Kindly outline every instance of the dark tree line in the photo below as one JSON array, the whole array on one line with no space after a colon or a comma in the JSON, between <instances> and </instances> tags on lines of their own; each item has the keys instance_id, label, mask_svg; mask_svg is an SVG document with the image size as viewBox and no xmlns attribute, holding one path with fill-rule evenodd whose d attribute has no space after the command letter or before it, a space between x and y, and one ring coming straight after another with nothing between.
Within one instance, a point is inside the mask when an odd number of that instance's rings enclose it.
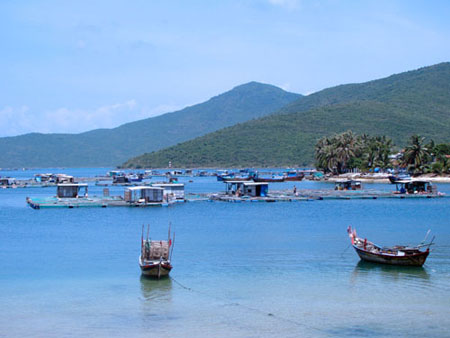
<instances>
[{"instance_id":1,"label":"dark tree line","mask_svg":"<svg viewBox=\"0 0 450 338\"><path fill-rule=\"evenodd\" d=\"M376 168L384 169L398 167L406 168L411 174L416 175L432 172L440 174L445 173L450 173L450 162L448 156L450 153L450 144L440 144L436 145L432 140L428 143L425 143L425 138L418 135L411 136L407 146L401 151L399 157L393 157L394 153L394 143L389 137L383 136L355 135L350 131L349 131L329 137L323 137L316 144L315 151L316 167L328 173L340 174L356 168L362 171L367 171Z\"/></svg>"}]
</instances>

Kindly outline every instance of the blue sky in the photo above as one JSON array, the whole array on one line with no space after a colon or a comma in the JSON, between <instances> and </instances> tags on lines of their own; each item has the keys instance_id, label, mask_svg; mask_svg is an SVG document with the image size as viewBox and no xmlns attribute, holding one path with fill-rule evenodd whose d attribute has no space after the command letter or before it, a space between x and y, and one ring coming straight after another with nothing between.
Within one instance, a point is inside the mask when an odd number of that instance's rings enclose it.
<instances>
[{"instance_id":1,"label":"blue sky","mask_svg":"<svg viewBox=\"0 0 450 338\"><path fill-rule=\"evenodd\" d=\"M344 83L362 82L450 60L450 1L370 1L300 0L194 1L137 1L24 1L2 0L0 4L0 117L2 121L0 136L11 136L31 132L80 132L98 128L110 128L128 122L172 111L201 102L243 83L255 81L273 84L294 92L306 94Z\"/></svg>"}]
</instances>

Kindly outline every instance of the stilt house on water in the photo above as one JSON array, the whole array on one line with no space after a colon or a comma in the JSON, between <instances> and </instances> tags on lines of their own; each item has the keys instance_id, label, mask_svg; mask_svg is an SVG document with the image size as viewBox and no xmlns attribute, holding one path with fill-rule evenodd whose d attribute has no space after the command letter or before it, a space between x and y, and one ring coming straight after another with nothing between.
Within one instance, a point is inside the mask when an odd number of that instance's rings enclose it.
<instances>
[{"instance_id":1,"label":"stilt house on water","mask_svg":"<svg viewBox=\"0 0 450 338\"><path fill-rule=\"evenodd\" d=\"M341 180L335 182L335 190L361 190L362 187L361 182L362 181L350 180Z\"/></svg>"},{"instance_id":2,"label":"stilt house on water","mask_svg":"<svg viewBox=\"0 0 450 338\"><path fill-rule=\"evenodd\" d=\"M151 186L162 188L164 191L164 195L168 198L174 198L177 200L184 200L185 198L185 193L184 184L180 183L163 183L159 184L154 184Z\"/></svg>"},{"instance_id":3,"label":"stilt house on water","mask_svg":"<svg viewBox=\"0 0 450 338\"><path fill-rule=\"evenodd\" d=\"M10 187L16 184L16 179L14 178L7 177L5 178L0 178L0 187L5 187L3 188Z\"/></svg>"},{"instance_id":4,"label":"stilt house on water","mask_svg":"<svg viewBox=\"0 0 450 338\"><path fill-rule=\"evenodd\" d=\"M74 177L69 175L63 174L58 174L46 173L44 174L35 174L34 176L34 180L39 183L54 183L58 184L67 183L74 183Z\"/></svg>"},{"instance_id":5,"label":"stilt house on water","mask_svg":"<svg viewBox=\"0 0 450 338\"><path fill-rule=\"evenodd\" d=\"M396 186L396 193L401 194L437 194L437 186L428 181L416 180L403 180L395 182Z\"/></svg>"},{"instance_id":6,"label":"stilt house on water","mask_svg":"<svg viewBox=\"0 0 450 338\"><path fill-rule=\"evenodd\" d=\"M132 187L125 189L124 198L125 201L130 204L141 205L157 204L159 205L163 203L164 189L160 187L148 186L135 186L137 187Z\"/></svg>"},{"instance_id":7,"label":"stilt house on water","mask_svg":"<svg viewBox=\"0 0 450 338\"><path fill-rule=\"evenodd\" d=\"M75 183L65 183L61 184L57 184L57 197L60 198L83 198L88 196L88 186L87 184ZM83 194L80 195L80 191L84 188Z\"/></svg>"},{"instance_id":8,"label":"stilt house on water","mask_svg":"<svg viewBox=\"0 0 450 338\"><path fill-rule=\"evenodd\" d=\"M268 182L259 182L237 181L228 181L223 183L227 184L226 185L226 194L229 195L241 196L258 197L266 197L268 194Z\"/></svg>"}]
</instances>

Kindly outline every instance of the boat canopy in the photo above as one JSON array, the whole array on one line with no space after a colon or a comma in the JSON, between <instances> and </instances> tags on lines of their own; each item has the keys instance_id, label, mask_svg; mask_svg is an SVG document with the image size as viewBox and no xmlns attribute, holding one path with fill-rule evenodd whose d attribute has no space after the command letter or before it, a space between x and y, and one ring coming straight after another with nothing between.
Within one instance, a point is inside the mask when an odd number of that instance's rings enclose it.
<instances>
[{"instance_id":1,"label":"boat canopy","mask_svg":"<svg viewBox=\"0 0 450 338\"><path fill-rule=\"evenodd\" d=\"M170 246L168 241L166 241L144 240L144 248L147 253L149 248L149 253L147 257L146 258L150 260L158 260L161 258L165 259L165 260L169 259L169 250Z\"/></svg>"}]
</instances>

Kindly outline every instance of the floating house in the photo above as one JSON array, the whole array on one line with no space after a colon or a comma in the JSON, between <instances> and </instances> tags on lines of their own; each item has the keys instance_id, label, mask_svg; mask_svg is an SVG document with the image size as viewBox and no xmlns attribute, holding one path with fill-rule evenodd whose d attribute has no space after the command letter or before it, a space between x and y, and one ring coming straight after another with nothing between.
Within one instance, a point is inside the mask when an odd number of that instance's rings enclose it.
<instances>
[{"instance_id":1,"label":"floating house","mask_svg":"<svg viewBox=\"0 0 450 338\"><path fill-rule=\"evenodd\" d=\"M50 173L47 173L43 174L35 174L34 176L34 180L39 183L53 182L55 181L53 176L54 175Z\"/></svg>"},{"instance_id":2,"label":"floating house","mask_svg":"<svg viewBox=\"0 0 450 338\"><path fill-rule=\"evenodd\" d=\"M3 187L10 187L16 184L16 180L15 178L5 177L1 178L0 179L0 186Z\"/></svg>"},{"instance_id":3,"label":"floating house","mask_svg":"<svg viewBox=\"0 0 450 338\"><path fill-rule=\"evenodd\" d=\"M55 178L56 183L60 184L63 183L74 183L74 177L69 175L63 174L57 174L56 173Z\"/></svg>"},{"instance_id":4,"label":"floating house","mask_svg":"<svg viewBox=\"0 0 450 338\"><path fill-rule=\"evenodd\" d=\"M417 180L403 180L395 182L396 186L396 193L403 194L437 194L437 187L429 181Z\"/></svg>"},{"instance_id":5,"label":"floating house","mask_svg":"<svg viewBox=\"0 0 450 338\"><path fill-rule=\"evenodd\" d=\"M130 183L130 181L127 176L121 175L116 175L111 177L113 177L113 184L126 184Z\"/></svg>"},{"instance_id":6,"label":"floating house","mask_svg":"<svg viewBox=\"0 0 450 338\"><path fill-rule=\"evenodd\" d=\"M135 186L137 187L132 187L125 189L124 199L128 204L141 205L162 204L164 199L164 189L160 187L148 186Z\"/></svg>"},{"instance_id":7,"label":"floating house","mask_svg":"<svg viewBox=\"0 0 450 338\"><path fill-rule=\"evenodd\" d=\"M168 197L169 198L173 198L177 200L184 200L185 198L185 188L183 183L161 183L157 184L153 184L152 186L162 188L164 191L164 195Z\"/></svg>"},{"instance_id":8,"label":"floating house","mask_svg":"<svg viewBox=\"0 0 450 338\"><path fill-rule=\"evenodd\" d=\"M361 190L362 187L361 182L362 181L352 180L341 180L335 182L335 190Z\"/></svg>"},{"instance_id":9,"label":"floating house","mask_svg":"<svg viewBox=\"0 0 450 338\"><path fill-rule=\"evenodd\" d=\"M226 187L226 194L231 195L239 196L260 197L266 197L268 194L268 182L259 182L237 181L225 181Z\"/></svg>"},{"instance_id":10,"label":"floating house","mask_svg":"<svg viewBox=\"0 0 450 338\"><path fill-rule=\"evenodd\" d=\"M64 183L74 183L74 177L69 175L63 174L59 174L45 173L43 174L35 174L34 177L35 182L42 183L57 183L55 184Z\"/></svg>"},{"instance_id":11,"label":"floating house","mask_svg":"<svg viewBox=\"0 0 450 338\"><path fill-rule=\"evenodd\" d=\"M118 176L125 176L125 172L120 170L112 170L107 172L107 176L113 177Z\"/></svg>"},{"instance_id":12,"label":"floating house","mask_svg":"<svg viewBox=\"0 0 450 338\"><path fill-rule=\"evenodd\" d=\"M57 185L57 198L84 198L88 196L88 186L87 184L75 183L63 183ZM82 194L79 193L82 191Z\"/></svg>"}]
</instances>

